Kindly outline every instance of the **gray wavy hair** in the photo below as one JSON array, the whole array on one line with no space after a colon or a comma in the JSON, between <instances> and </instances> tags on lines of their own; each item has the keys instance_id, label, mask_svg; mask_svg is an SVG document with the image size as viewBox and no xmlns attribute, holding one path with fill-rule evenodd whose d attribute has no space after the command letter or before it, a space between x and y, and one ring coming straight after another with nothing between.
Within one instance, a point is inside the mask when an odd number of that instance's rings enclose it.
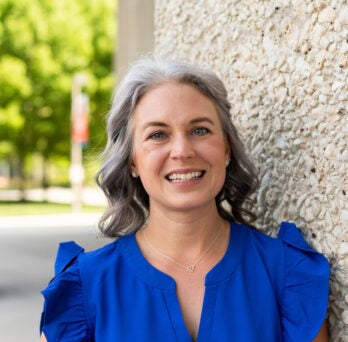
<instances>
[{"instance_id":1,"label":"gray wavy hair","mask_svg":"<svg viewBox=\"0 0 348 342\"><path fill-rule=\"evenodd\" d=\"M106 195L108 202L108 207L99 222L99 227L104 236L116 238L137 230L145 224L149 211L149 198L139 178L133 178L130 173L132 158L133 135L132 128L132 115L141 98L150 90L160 85L171 82L176 82L191 85L197 89L214 103L221 121L224 133L230 145L231 155L231 161L226 170L226 178L222 188L216 197L216 202L219 213L224 219L250 225L254 221L255 217L251 211L253 203L250 196L256 189L258 182L255 168L246 154L238 133L231 120L230 105L226 89L222 81L211 71L196 66L181 62L154 57L140 60L132 66L114 94L111 109L107 117L107 142L104 154L104 162L96 176L96 182Z\"/></svg>"}]
</instances>

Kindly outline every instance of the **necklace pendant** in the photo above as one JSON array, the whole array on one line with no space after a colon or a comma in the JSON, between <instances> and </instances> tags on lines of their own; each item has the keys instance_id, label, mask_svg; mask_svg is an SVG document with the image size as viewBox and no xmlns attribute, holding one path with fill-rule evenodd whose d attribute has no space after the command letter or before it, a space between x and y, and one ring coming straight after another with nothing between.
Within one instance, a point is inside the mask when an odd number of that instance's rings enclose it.
<instances>
[{"instance_id":1,"label":"necklace pendant","mask_svg":"<svg viewBox=\"0 0 348 342\"><path fill-rule=\"evenodd\" d=\"M195 265L188 265L186 268L188 272L193 273L195 270Z\"/></svg>"}]
</instances>

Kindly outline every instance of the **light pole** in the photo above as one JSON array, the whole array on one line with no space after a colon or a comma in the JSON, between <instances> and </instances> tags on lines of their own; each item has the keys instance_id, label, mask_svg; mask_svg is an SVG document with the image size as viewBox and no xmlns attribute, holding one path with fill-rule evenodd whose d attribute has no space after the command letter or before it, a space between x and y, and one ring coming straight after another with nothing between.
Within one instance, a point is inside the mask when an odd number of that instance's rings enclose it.
<instances>
[{"instance_id":1,"label":"light pole","mask_svg":"<svg viewBox=\"0 0 348 342\"><path fill-rule=\"evenodd\" d=\"M89 99L87 95L82 92L82 87L87 84L88 80L86 75L79 73L73 76L71 99L71 123L72 127L71 132L71 164L69 174L72 192L72 208L73 212L80 212L82 205L82 196L84 176L84 171L82 159L82 146L88 142L88 123Z\"/></svg>"}]
</instances>

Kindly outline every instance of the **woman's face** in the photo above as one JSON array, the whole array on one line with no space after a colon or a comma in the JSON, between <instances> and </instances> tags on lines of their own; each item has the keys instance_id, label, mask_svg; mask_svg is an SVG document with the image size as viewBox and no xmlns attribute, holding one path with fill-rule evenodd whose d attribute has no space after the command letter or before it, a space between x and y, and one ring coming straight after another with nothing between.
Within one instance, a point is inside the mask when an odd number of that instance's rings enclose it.
<instances>
[{"instance_id":1,"label":"woman's face","mask_svg":"<svg viewBox=\"0 0 348 342\"><path fill-rule=\"evenodd\" d=\"M225 178L225 161L229 159L229 147L223 133L220 120L213 102L202 94L195 88L189 85L177 83L168 83L159 86L147 92L137 105L132 119L133 131L133 160L132 171L138 174L145 189L149 196L150 206L150 211L156 209L182 211L197 209L205 210L212 205L216 206L215 198L223 186Z\"/></svg>"}]
</instances>

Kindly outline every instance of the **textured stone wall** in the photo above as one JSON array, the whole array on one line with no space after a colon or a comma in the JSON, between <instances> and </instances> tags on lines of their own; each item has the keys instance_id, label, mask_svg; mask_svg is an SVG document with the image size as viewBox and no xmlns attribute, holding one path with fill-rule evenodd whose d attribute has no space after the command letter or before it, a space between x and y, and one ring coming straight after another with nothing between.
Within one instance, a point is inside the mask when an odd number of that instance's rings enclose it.
<instances>
[{"instance_id":1,"label":"textured stone wall","mask_svg":"<svg viewBox=\"0 0 348 342\"><path fill-rule=\"evenodd\" d=\"M348 222L347 182L348 174L348 100L348 5L346 0L295 0L271 1L249 0L157 0L155 8L155 43L156 53L207 66L215 70L227 84L233 106L233 117L260 172L261 187L257 195L259 220L256 225L273 235L282 220L294 221L300 226L309 243L328 257L332 268L329 319L332 341L348 341L348 278L347 274L348 256L347 226Z\"/></svg>"}]
</instances>

